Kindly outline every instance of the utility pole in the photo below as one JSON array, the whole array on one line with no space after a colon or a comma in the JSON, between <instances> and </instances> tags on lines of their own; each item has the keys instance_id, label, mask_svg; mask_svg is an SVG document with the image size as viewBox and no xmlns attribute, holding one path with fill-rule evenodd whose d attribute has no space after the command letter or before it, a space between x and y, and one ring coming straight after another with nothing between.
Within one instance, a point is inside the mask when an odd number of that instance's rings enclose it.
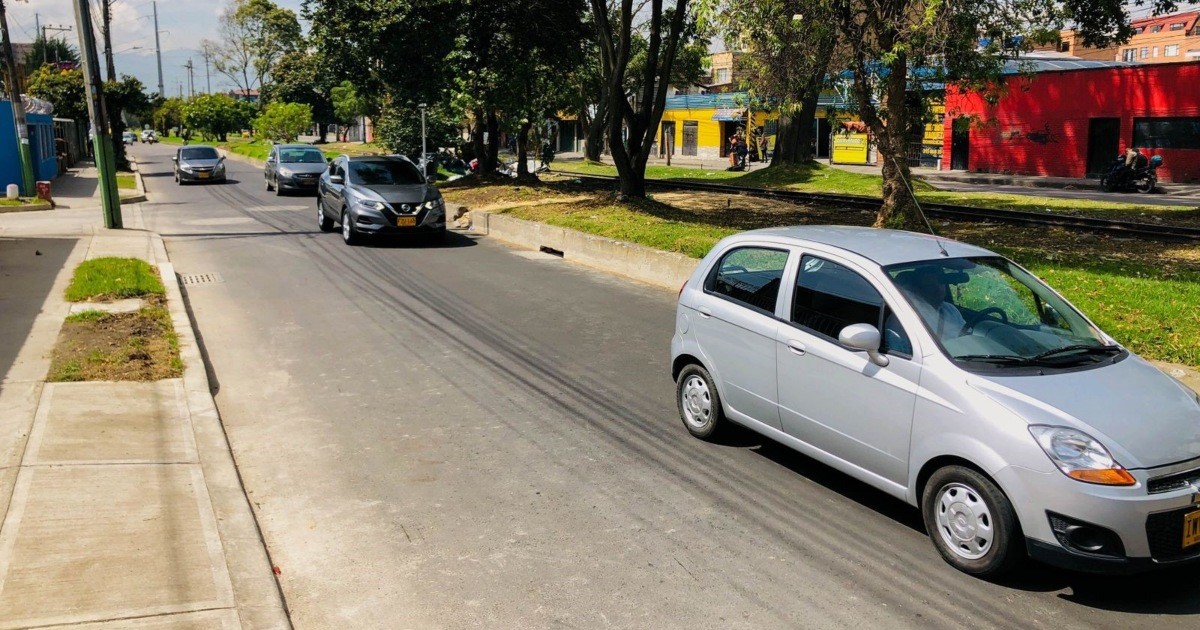
<instances>
[{"instance_id":1,"label":"utility pole","mask_svg":"<svg viewBox=\"0 0 1200 630\"><path fill-rule=\"evenodd\" d=\"M104 217L106 227L112 229L123 228L118 188L117 190L113 149L103 95L103 90L88 0L73 0L80 43L80 54L84 69L84 76L87 93L87 102L93 136L93 143Z\"/></svg>"},{"instance_id":2,"label":"utility pole","mask_svg":"<svg viewBox=\"0 0 1200 630\"><path fill-rule=\"evenodd\" d=\"M188 63L183 66L188 71L188 97L191 101L194 97L193 65L191 57L189 58Z\"/></svg>"},{"instance_id":3,"label":"utility pole","mask_svg":"<svg viewBox=\"0 0 1200 630\"><path fill-rule=\"evenodd\" d=\"M157 61L158 87L158 93L161 97L165 98L162 67L161 50L159 36L159 31L157 10L157 6L156 2L152 2L154 21L155 46Z\"/></svg>"},{"instance_id":4,"label":"utility pole","mask_svg":"<svg viewBox=\"0 0 1200 630\"><path fill-rule=\"evenodd\" d=\"M210 73L210 59L212 55L211 51L206 46L202 52L205 62L206 94L211 94Z\"/></svg>"},{"instance_id":5,"label":"utility pole","mask_svg":"<svg viewBox=\"0 0 1200 630\"><path fill-rule=\"evenodd\" d=\"M428 178L426 142L426 113L427 103L421 103L418 105L421 115L421 131L422 153L420 162L423 177Z\"/></svg>"},{"instance_id":6,"label":"utility pole","mask_svg":"<svg viewBox=\"0 0 1200 630\"><path fill-rule=\"evenodd\" d=\"M114 0L101 0L102 17L102 31L104 42L104 50L108 80L113 82L117 80L111 42L111 7Z\"/></svg>"},{"instance_id":7,"label":"utility pole","mask_svg":"<svg viewBox=\"0 0 1200 630\"><path fill-rule=\"evenodd\" d=\"M4 0L0 0L0 42L4 59L5 81L13 111L16 136L19 142L19 153L21 165L22 185L26 196L33 196L35 184L30 143L21 94L22 90L9 34Z\"/></svg>"},{"instance_id":8,"label":"utility pole","mask_svg":"<svg viewBox=\"0 0 1200 630\"><path fill-rule=\"evenodd\" d=\"M51 25L40 26L42 36L44 57L43 64L48 63L47 56L48 37L46 36L47 31L66 32L71 31L71 27L61 25L57 26ZM60 62L59 51L58 46L55 46L56 64Z\"/></svg>"}]
</instances>

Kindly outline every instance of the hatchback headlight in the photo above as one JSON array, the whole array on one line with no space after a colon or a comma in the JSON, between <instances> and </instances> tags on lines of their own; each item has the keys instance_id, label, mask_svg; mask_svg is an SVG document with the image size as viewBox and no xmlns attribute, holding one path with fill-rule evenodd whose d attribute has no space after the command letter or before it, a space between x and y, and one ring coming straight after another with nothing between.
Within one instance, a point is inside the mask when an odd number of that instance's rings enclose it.
<instances>
[{"instance_id":1,"label":"hatchback headlight","mask_svg":"<svg viewBox=\"0 0 1200 630\"><path fill-rule=\"evenodd\" d=\"M180 165L180 170L184 172L191 173L192 171L192 167L188 165L184 164L186 165Z\"/></svg>"},{"instance_id":2,"label":"hatchback headlight","mask_svg":"<svg viewBox=\"0 0 1200 630\"><path fill-rule=\"evenodd\" d=\"M359 200L358 205L362 207L374 210L383 210L386 206L383 202L372 200Z\"/></svg>"},{"instance_id":3,"label":"hatchback headlight","mask_svg":"<svg viewBox=\"0 0 1200 630\"><path fill-rule=\"evenodd\" d=\"M1042 449L1061 471L1069 477L1084 482L1105 485L1128 486L1137 484L1135 478L1116 461L1101 443L1084 432L1068 427L1037 425L1030 425L1029 430Z\"/></svg>"},{"instance_id":4,"label":"hatchback headlight","mask_svg":"<svg viewBox=\"0 0 1200 630\"><path fill-rule=\"evenodd\" d=\"M290 177L294 174L290 169L286 168L279 168L278 171L278 175L285 177Z\"/></svg>"}]
</instances>

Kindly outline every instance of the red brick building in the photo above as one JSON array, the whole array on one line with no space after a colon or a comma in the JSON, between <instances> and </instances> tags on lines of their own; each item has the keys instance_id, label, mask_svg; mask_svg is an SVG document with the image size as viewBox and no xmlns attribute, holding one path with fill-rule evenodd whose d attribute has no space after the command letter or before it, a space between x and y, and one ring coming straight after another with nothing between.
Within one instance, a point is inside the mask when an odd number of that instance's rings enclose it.
<instances>
[{"instance_id":1,"label":"red brick building","mask_svg":"<svg viewBox=\"0 0 1200 630\"><path fill-rule=\"evenodd\" d=\"M1117 154L1133 145L1147 155L1161 155L1165 162L1158 172L1161 180L1175 182L1200 181L1200 62L1150 65L1060 60L1036 62L1039 70L1033 77L1012 73L1007 80L1007 94L994 106L988 105L978 93L962 93L948 86L946 97L945 139L943 169L1079 178L1104 172Z\"/></svg>"}]
</instances>

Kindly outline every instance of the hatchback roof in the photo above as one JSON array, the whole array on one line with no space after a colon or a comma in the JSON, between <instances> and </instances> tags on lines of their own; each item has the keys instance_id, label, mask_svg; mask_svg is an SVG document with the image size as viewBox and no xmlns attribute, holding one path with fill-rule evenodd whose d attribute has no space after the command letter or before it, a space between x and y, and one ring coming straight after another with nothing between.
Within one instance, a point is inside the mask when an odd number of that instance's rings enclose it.
<instances>
[{"instance_id":1,"label":"hatchback roof","mask_svg":"<svg viewBox=\"0 0 1200 630\"><path fill-rule=\"evenodd\" d=\"M844 249L862 256L884 266L900 263L943 258L942 247L950 257L997 256L994 252L975 246L931 235L896 230L847 226L795 226L791 227L767 228L743 233L743 235L760 235L792 240L810 241Z\"/></svg>"}]
</instances>

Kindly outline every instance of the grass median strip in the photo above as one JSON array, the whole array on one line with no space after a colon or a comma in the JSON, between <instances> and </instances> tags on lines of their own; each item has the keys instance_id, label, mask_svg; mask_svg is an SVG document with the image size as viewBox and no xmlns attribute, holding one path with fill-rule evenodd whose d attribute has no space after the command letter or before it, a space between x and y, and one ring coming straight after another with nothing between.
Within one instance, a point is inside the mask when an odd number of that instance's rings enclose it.
<instances>
[{"instance_id":1,"label":"grass median strip","mask_svg":"<svg viewBox=\"0 0 1200 630\"><path fill-rule=\"evenodd\" d=\"M131 298L151 295L160 296L166 293L156 270L144 260L131 258L103 257L86 261L77 267L71 282L66 291L67 301L76 302Z\"/></svg>"},{"instance_id":2,"label":"grass median strip","mask_svg":"<svg viewBox=\"0 0 1200 630\"><path fill-rule=\"evenodd\" d=\"M107 313L96 310L83 311L69 316L62 327L53 355L48 380L56 382L91 381L150 381L177 377L182 374L183 364L179 354L178 338L173 328L169 313L161 304L162 300L158 297L151 305L132 313Z\"/></svg>"},{"instance_id":3,"label":"grass median strip","mask_svg":"<svg viewBox=\"0 0 1200 630\"><path fill-rule=\"evenodd\" d=\"M118 189L127 189L136 190L137 187L135 174L130 173L118 173L116 176Z\"/></svg>"}]
</instances>

